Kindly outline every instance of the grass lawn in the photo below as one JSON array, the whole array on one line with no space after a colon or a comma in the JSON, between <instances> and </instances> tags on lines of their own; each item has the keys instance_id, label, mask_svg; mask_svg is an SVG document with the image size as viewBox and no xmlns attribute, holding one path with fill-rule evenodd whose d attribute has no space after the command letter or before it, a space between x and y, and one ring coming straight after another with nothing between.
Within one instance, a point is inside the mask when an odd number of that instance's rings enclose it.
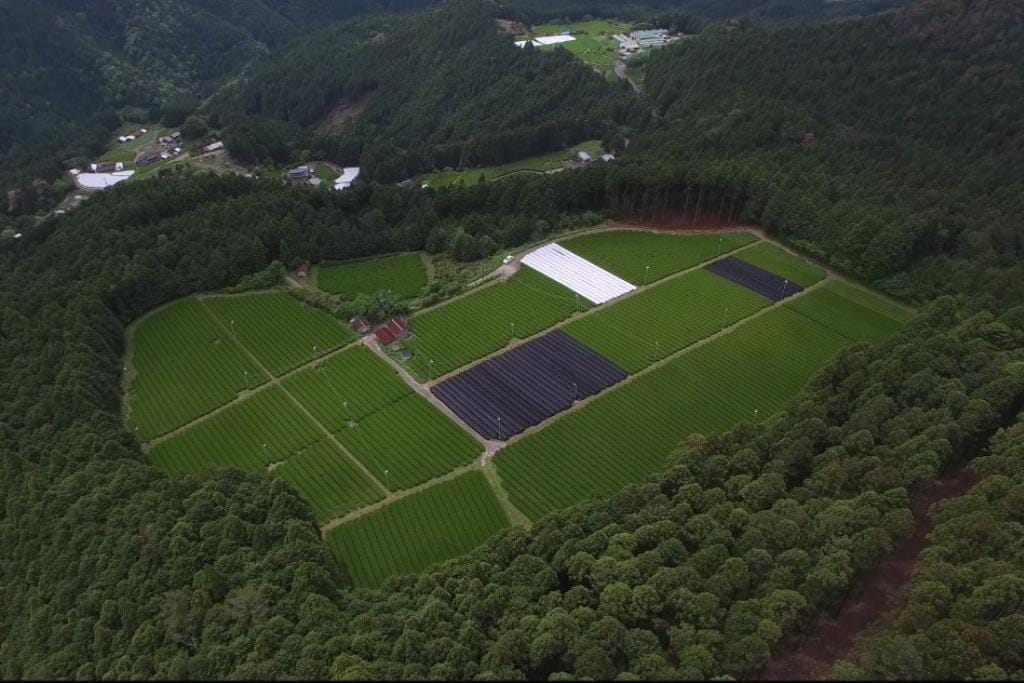
<instances>
[{"instance_id":1,"label":"grass lawn","mask_svg":"<svg viewBox=\"0 0 1024 683\"><path fill-rule=\"evenodd\" d=\"M574 160L579 151L586 151L594 158L604 153L600 141L590 139L569 149L531 157L497 166L475 168L462 170L439 171L424 175L420 178L420 182L432 187L443 187L459 184L469 186L477 184L482 176L490 181L514 174L527 172L542 173L560 168L566 160Z\"/></svg>"},{"instance_id":2,"label":"grass lawn","mask_svg":"<svg viewBox=\"0 0 1024 683\"><path fill-rule=\"evenodd\" d=\"M413 252L380 258L348 262L335 265L318 267L316 278L316 284L319 289L351 299L360 294L370 295L383 290L390 290L396 297L405 298L416 296L427 283L427 276L423 254Z\"/></svg>"},{"instance_id":3,"label":"grass lawn","mask_svg":"<svg viewBox=\"0 0 1024 683\"><path fill-rule=\"evenodd\" d=\"M333 183L336 178L340 175L324 162L312 162L313 164L316 176L327 183Z\"/></svg>"}]
</instances>

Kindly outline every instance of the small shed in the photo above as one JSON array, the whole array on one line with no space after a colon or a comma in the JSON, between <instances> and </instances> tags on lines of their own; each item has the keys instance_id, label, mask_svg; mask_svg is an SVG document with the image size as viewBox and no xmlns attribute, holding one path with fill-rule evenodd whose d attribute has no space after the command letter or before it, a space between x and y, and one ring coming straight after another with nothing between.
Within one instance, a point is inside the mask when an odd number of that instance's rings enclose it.
<instances>
[{"instance_id":1,"label":"small shed","mask_svg":"<svg viewBox=\"0 0 1024 683\"><path fill-rule=\"evenodd\" d=\"M409 333L405 322L398 318L390 318L387 322L380 326L374 331L374 335L380 343L386 346L403 339L407 337Z\"/></svg>"},{"instance_id":2,"label":"small shed","mask_svg":"<svg viewBox=\"0 0 1024 683\"><path fill-rule=\"evenodd\" d=\"M359 334L364 334L370 331L370 325L366 320L358 316L356 316L350 319L349 323L353 330Z\"/></svg>"},{"instance_id":3,"label":"small shed","mask_svg":"<svg viewBox=\"0 0 1024 683\"><path fill-rule=\"evenodd\" d=\"M309 261L306 261L299 265L297 269L297 276L300 278L307 278L309 273L310 265L311 265Z\"/></svg>"},{"instance_id":4,"label":"small shed","mask_svg":"<svg viewBox=\"0 0 1024 683\"><path fill-rule=\"evenodd\" d=\"M580 162L585 163L589 163L593 161L593 159L590 154L585 151L580 150L577 155Z\"/></svg>"}]
</instances>

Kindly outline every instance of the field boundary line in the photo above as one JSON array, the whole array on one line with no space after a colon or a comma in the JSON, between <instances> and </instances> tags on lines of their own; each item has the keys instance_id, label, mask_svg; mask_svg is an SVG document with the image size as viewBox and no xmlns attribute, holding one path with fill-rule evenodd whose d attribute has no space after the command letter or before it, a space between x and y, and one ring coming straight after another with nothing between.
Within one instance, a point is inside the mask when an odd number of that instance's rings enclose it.
<instances>
[{"instance_id":1,"label":"field boundary line","mask_svg":"<svg viewBox=\"0 0 1024 683\"><path fill-rule=\"evenodd\" d=\"M518 337L502 348L474 360L432 380L421 383L428 388L469 370L482 363L555 330L561 328L613 305L650 290L675 279L701 269L708 264L750 248L759 243L760 239L754 241L727 251L723 251L713 258L696 264L683 270L673 273L646 285L639 285L632 290L601 304L597 304L584 311L578 311L549 327L526 337Z\"/></svg>"},{"instance_id":2,"label":"field boundary line","mask_svg":"<svg viewBox=\"0 0 1024 683\"><path fill-rule=\"evenodd\" d=\"M621 381L597 393L584 398L568 408L536 424L509 438L501 448L491 456L491 459L498 456L504 448L535 432L539 431L565 416L583 408L599 398L617 390L641 377L674 361L680 357L704 345L730 334L740 327L758 318L783 307L789 302L819 288L832 279L829 275L821 280L782 300L772 303L689 345L652 363ZM836 331L828 330L837 335Z\"/></svg>"},{"instance_id":3,"label":"field boundary line","mask_svg":"<svg viewBox=\"0 0 1024 683\"><path fill-rule=\"evenodd\" d=\"M370 471L365 465L361 462L346 448L342 444L330 430L312 415L310 411L280 382L280 378L271 379L271 383L276 383L290 402L301 411L304 416L330 440L340 451L345 456L386 495L391 492ZM244 351L262 371L268 372L266 368L245 345L239 342ZM228 333L228 329L220 320L215 318L216 322L224 332ZM200 300L200 304L206 309L206 303ZM213 311L208 311L211 316Z\"/></svg>"},{"instance_id":4,"label":"field boundary line","mask_svg":"<svg viewBox=\"0 0 1024 683\"><path fill-rule=\"evenodd\" d=\"M325 541L332 530L390 505L406 497L419 493L445 481L449 481L480 467L479 463L475 462L467 465L463 465L415 486L409 488L392 491L380 500L352 511L342 516L331 519L320 525L321 536Z\"/></svg>"}]
</instances>

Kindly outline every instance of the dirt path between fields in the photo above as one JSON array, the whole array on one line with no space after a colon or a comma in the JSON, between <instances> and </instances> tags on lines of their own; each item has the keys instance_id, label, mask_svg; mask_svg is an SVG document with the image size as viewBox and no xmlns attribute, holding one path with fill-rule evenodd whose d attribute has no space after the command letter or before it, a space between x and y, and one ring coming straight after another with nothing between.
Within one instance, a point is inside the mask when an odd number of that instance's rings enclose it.
<instances>
[{"instance_id":1,"label":"dirt path between fields","mask_svg":"<svg viewBox=\"0 0 1024 683\"><path fill-rule=\"evenodd\" d=\"M760 672L758 679L768 681L801 680L822 680L829 676L835 664L853 654L859 638L883 622L886 616L901 606L906 597L903 590L913 579L919 570L920 556L936 523L930 513L934 505L946 499L964 495L975 482L977 476L965 466L948 473L913 498L911 508L914 520L913 534L873 571L855 592L848 596L835 616L821 616L810 629L811 636L788 650L780 653Z\"/></svg>"}]
</instances>

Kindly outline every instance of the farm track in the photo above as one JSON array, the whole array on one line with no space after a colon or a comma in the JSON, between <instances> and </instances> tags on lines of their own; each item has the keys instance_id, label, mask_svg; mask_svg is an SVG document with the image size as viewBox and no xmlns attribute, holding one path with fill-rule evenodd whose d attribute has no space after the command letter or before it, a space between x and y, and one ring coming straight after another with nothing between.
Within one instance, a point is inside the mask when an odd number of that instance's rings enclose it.
<instances>
[{"instance_id":1,"label":"farm track","mask_svg":"<svg viewBox=\"0 0 1024 683\"><path fill-rule=\"evenodd\" d=\"M355 510L343 516L328 521L320 526L321 536L326 539L327 535L336 528L378 510L399 500L427 489L443 482L448 481L480 467L479 463L474 463L456 468L444 474L412 487L391 492L379 501Z\"/></svg>"},{"instance_id":2,"label":"farm track","mask_svg":"<svg viewBox=\"0 0 1024 683\"><path fill-rule=\"evenodd\" d=\"M280 382L290 373L271 380L267 385L276 384L291 403L329 440L386 496L391 491L383 484L357 459L350 453L329 429L313 416L311 412ZM265 366L239 341L238 345L242 350L261 371L273 376ZM207 306L204 300L200 298L199 303L226 335L231 333ZM318 362L333 354L325 354L306 365ZM352 344L348 344L331 353L337 353Z\"/></svg>"}]
</instances>

